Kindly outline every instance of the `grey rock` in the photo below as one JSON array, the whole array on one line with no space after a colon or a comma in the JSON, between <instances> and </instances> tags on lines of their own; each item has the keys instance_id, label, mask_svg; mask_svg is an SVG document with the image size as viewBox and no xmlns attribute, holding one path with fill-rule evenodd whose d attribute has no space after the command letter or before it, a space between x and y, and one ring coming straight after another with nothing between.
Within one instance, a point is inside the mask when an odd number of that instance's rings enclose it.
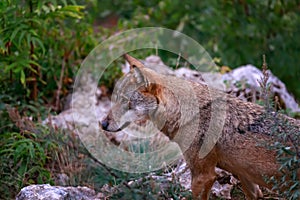
<instances>
[{"instance_id":1,"label":"grey rock","mask_svg":"<svg viewBox=\"0 0 300 200\"><path fill-rule=\"evenodd\" d=\"M222 75L217 73L203 73L193 70L186 68L180 68L174 71L174 74L178 77L191 81L200 83L204 83L208 85L217 89L222 90L235 96L246 101L256 102L260 97L260 87L259 80L261 80L263 76L262 71L252 65L245 65L237 68L228 73ZM268 84L272 84L271 91L271 97L275 95L279 96L279 102L283 102L283 108L289 109L293 112L300 112L300 108L295 99L288 91L284 83L270 72L268 71L269 75Z\"/></svg>"},{"instance_id":2,"label":"grey rock","mask_svg":"<svg viewBox=\"0 0 300 200\"><path fill-rule=\"evenodd\" d=\"M259 81L263 76L262 71L252 65L246 65L235 69L228 73L223 75L222 78L226 83L226 92L230 93L242 99L247 101L251 101L255 102L258 98L260 94L260 88ZM272 84L271 91L271 95L277 95L280 99L280 101L284 103L284 107L289 109L293 112L300 112L299 106L293 96L288 92L286 87L284 83L279 79L270 72L272 71L268 71L269 75L268 84Z\"/></svg>"},{"instance_id":3,"label":"grey rock","mask_svg":"<svg viewBox=\"0 0 300 200\"><path fill-rule=\"evenodd\" d=\"M85 187L68 187L56 186L52 186L48 184L43 184L41 185L31 185L23 188L19 193L16 198L16 200L100 200L101 194L95 194L97 193L93 190L89 188Z\"/></svg>"}]
</instances>

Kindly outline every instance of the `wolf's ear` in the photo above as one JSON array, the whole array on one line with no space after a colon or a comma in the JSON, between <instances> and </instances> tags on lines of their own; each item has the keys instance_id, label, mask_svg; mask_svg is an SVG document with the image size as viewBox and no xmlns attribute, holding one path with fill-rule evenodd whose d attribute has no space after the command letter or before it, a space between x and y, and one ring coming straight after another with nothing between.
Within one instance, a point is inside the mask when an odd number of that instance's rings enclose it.
<instances>
[{"instance_id":1,"label":"wolf's ear","mask_svg":"<svg viewBox=\"0 0 300 200\"><path fill-rule=\"evenodd\" d=\"M136 68L143 68L144 66L142 62L135 58L127 54L124 54L125 61L126 60L129 64L131 69Z\"/></svg>"},{"instance_id":2,"label":"wolf's ear","mask_svg":"<svg viewBox=\"0 0 300 200\"><path fill-rule=\"evenodd\" d=\"M145 83L146 81L145 77L144 76L141 71L141 68L144 68L144 66L142 62L131 56L127 54L124 54L124 57L126 60L130 65L130 70L131 68L134 72L134 74L136 78L138 83Z\"/></svg>"},{"instance_id":3,"label":"wolf's ear","mask_svg":"<svg viewBox=\"0 0 300 200\"><path fill-rule=\"evenodd\" d=\"M136 67L134 69L133 67L135 78L136 76L137 82L138 83L145 83L147 86L146 80L140 69L141 68Z\"/></svg>"}]
</instances>

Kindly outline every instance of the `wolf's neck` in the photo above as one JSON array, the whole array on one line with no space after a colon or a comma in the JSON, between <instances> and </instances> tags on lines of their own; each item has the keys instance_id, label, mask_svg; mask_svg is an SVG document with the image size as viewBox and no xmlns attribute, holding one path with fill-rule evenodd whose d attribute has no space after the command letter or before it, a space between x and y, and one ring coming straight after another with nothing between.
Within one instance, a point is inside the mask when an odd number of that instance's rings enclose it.
<instances>
[{"instance_id":1,"label":"wolf's neck","mask_svg":"<svg viewBox=\"0 0 300 200\"><path fill-rule=\"evenodd\" d=\"M202 139L202 133L199 133L199 126L201 126L201 130L207 130L211 115L210 111L212 102L206 85L200 85L192 83L188 88L187 84L182 87L177 87L176 94L167 94L168 98L169 97L165 106L165 116L166 121L165 125L162 130L165 135L169 137L169 139L177 143L183 151L189 147L193 141Z\"/></svg>"},{"instance_id":2,"label":"wolf's neck","mask_svg":"<svg viewBox=\"0 0 300 200\"><path fill-rule=\"evenodd\" d=\"M181 115L180 108L180 104L172 91L168 90L166 90L158 97L159 99L159 106L160 108L157 113L156 119L158 119L158 123L162 123L161 130L170 140L172 140L176 134L180 126L180 121Z\"/></svg>"}]
</instances>

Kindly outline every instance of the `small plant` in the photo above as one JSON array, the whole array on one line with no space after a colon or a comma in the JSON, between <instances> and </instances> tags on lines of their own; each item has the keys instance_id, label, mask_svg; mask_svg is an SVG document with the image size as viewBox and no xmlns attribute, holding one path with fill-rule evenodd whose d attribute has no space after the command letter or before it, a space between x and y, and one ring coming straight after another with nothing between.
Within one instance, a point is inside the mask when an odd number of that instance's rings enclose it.
<instances>
[{"instance_id":1,"label":"small plant","mask_svg":"<svg viewBox=\"0 0 300 200\"><path fill-rule=\"evenodd\" d=\"M268 74L266 61L264 55L263 60L263 77L259 82L262 90L261 94L261 98L263 101L263 105L265 106L266 112L263 119L265 122L269 121L269 126L271 130L270 135L274 137L274 144L269 144L268 148L277 152L277 159L281 166L278 170L280 171L282 175L280 179L274 176L270 178L267 182L274 184L273 190L277 191L281 188L286 188L284 192L279 195L283 197L291 200L295 200L300 198L300 178L298 173L300 169L300 150L299 146L300 142L300 131L298 127L293 124L289 123L281 117L281 115L275 111L274 107L277 102L270 101L270 87L267 83L269 76ZM291 173L291 176L286 175ZM278 111L282 113L283 115L283 111Z\"/></svg>"},{"instance_id":2,"label":"small plant","mask_svg":"<svg viewBox=\"0 0 300 200\"><path fill-rule=\"evenodd\" d=\"M52 98L53 110L60 111L60 98L67 93L66 87L71 83L73 76L80 64L82 60L96 44L93 32L92 25L88 23L83 11L84 6L77 5L75 1L52 0L50 1L43 0L39 1L31 0L26 1L20 0L13 0L0 2L0 10L1 14L0 19L0 63L2 67L0 71L2 75L0 78L1 82L6 82L14 87L15 93L21 94L21 97L27 101L38 101L40 98L47 102L49 98Z\"/></svg>"},{"instance_id":3,"label":"small plant","mask_svg":"<svg viewBox=\"0 0 300 200\"><path fill-rule=\"evenodd\" d=\"M79 138L72 134L66 134L64 131L45 126L33 121L25 116L21 116L17 109L7 106L5 110L0 111L1 117L6 123L5 127L0 127L0 182L2 186L0 190L0 199L11 199L15 197L22 187L32 184L42 184L46 183L55 184L71 185L75 186L80 185L94 185L90 178L91 173L88 166L92 166L87 152L80 142ZM63 183L57 182L57 176L64 174L66 178Z\"/></svg>"},{"instance_id":4,"label":"small plant","mask_svg":"<svg viewBox=\"0 0 300 200\"><path fill-rule=\"evenodd\" d=\"M55 143L44 138L44 133L41 128L36 127L32 121L27 118L21 118L17 110L12 108L8 108L7 111L14 124L9 125L10 128L6 128L6 132L1 132L0 137L0 160L1 164L0 169L0 181L2 185L0 195L2 199L13 198L20 189L26 185L38 183L53 183L52 181L51 172L46 167L49 160L49 153L56 147Z\"/></svg>"},{"instance_id":5,"label":"small plant","mask_svg":"<svg viewBox=\"0 0 300 200\"><path fill-rule=\"evenodd\" d=\"M123 177L119 185L114 186L113 192L106 194L112 199L122 199L126 200L133 199L139 200L140 199L182 199L191 199L191 192L183 187L174 175L171 181L164 175L162 170L155 173L147 174L149 175L143 174L137 174L135 178L132 174L130 179L128 175L127 178ZM123 176L127 174L123 173ZM143 178L137 178L141 176Z\"/></svg>"}]
</instances>

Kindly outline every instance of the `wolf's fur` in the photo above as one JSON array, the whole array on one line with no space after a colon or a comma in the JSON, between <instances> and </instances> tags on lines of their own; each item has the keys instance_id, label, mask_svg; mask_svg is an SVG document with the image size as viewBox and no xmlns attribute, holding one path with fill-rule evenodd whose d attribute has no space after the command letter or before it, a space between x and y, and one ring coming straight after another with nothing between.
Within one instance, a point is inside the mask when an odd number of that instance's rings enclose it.
<instances>
[{"instance_id":1,"label":"wolf's fur","mask_svg":"<svg viewBox=\"0 0 300 200\"><path fill-rule=\"evenodd\" d=\"M192 189L193 197L198 197L204 200L208 199L211 188L216 178L215 167L217 166L230 172L236 176L241 181L243 190L247 199L257 199L263 195L258 185L270 188L273 187L265 182L264 177L281 176L278 171L279 165L276 160L276 152L271 150L266 147L267 144L273 142L274 138L271 134L271 128L275 124L263 118L265 112L264 108L258 105L240 100L240 99L224 94L223 98L217 100L225 102L224 107L217 108L226 112L223 128L218 139L209 152L203 159L200 154L200 150L205 141L205 139L212 116L212 105L217 99L212 97L213 93L209 89L207 85L195 83L168 76L161 75L151 70L144 67L142 63L128 55L124 56L131 66L131 70L127 77L128 81L119 85L119 89L124 90L127 95L123 100L112 109L106 118L102 123L103 129L111 132L115 132L120 130L132 123L144 124L149 121L156 125L167 136L178 143L181 148L185 148L184 155L187 163L191 170L192 178ZM189 129L189 122L182 124L179 119L181 118L183 105L191 103L188 98L190 90L194 91L195 97L198 105L196 105L198 112L191 113L197 122L197 126ZM188 148L182 143L181 139L175 140L181 126L186 126L180 138L193 138ZM179 101L175 94L165 86L167 83L181 85L175 88L177 94L182 94L183 100ZM291 118L279 115L293 125L296 131L300 131L300 127L299 122ZM122 116L126 116L117 123L116 118L122 118ZM141 86L132 86L132 84L138 84ZM195 135L190 134L196 131Z\"/></svg>"}]
</instances>

